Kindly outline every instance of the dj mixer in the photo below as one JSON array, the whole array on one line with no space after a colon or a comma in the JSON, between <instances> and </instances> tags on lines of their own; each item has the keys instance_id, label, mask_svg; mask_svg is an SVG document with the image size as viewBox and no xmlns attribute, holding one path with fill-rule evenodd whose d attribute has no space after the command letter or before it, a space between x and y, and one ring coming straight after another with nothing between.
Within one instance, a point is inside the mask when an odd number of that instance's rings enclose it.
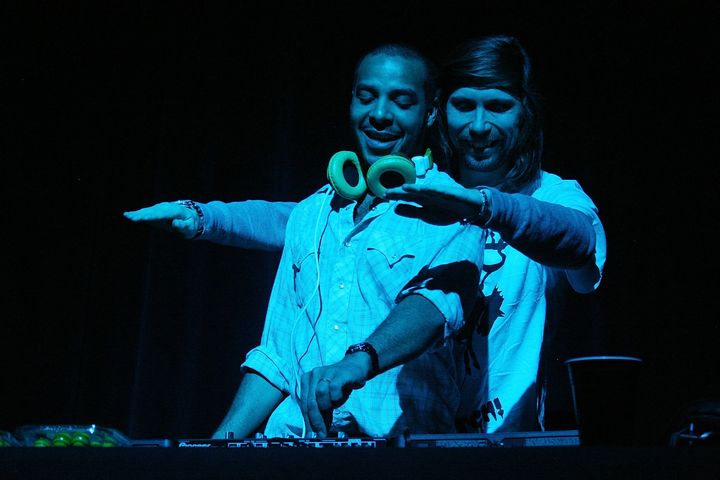
<instances>
[{"instance_id":1,"label":"dj mixer","mask_svg":"<svg viewBox=\"0 0 720 480\"><path fill-rule=\"evenodd\" d=\"M173 445L180 448L349 448L423 448L512 447L524 447L579 446L578 430L565 430L564 431L524 432L481 434L408 434L393 438L371 437L349 437L313 438L295 437L271 438L260 436L254 438L232 439L178 439ZM144 440L144 445L136 444L136 446L153 446ZM168 440L161 441L167 447ZM159 444L154 446L164 446Z\"/></svg>"},{"instance_id":2,"label":"dj mixer","mask_svg":"<svg viewBox=\"0 0 720 480\"><path fill-rule=\"evenodd\" d=\"M257 449L282 448L422 448L434 447L445 448L480 447L517 447L580 446L578 430L520 432L484 434L413 434L407 433L397 437L352 437L342 433L335 433L328 437L269 437L259 434L255 437L235 439L230 431L224 439L194 438L180 438L132 439L117 430L96 425L27 425L19 428L13 433L0 430L0 446L66 447L149 447L202 448L253 448Z\"/></svg>"}]
</instances>

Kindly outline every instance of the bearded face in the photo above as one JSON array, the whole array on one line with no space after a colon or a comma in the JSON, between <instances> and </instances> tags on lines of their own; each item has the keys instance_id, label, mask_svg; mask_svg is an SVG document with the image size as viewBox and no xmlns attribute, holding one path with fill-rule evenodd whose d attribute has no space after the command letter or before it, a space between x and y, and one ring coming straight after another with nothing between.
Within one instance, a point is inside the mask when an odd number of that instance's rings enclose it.
<instances>
[{"instance_id":1,"label":"bearded face","mask_svg":"<svg viewBox=\"0 0 720 480\"><path fill-rule=\"evenodd\" d=\"M449 140L459 164L460 171L482 175L483 184L491 185L496 181L500 183L512 166L510 152L515 149L520 135L520 128L523 111L523 106L517 98L502 90L491 88L464 87L456 90L448 97L446 108Z\"/></svg>"}]
</instances>

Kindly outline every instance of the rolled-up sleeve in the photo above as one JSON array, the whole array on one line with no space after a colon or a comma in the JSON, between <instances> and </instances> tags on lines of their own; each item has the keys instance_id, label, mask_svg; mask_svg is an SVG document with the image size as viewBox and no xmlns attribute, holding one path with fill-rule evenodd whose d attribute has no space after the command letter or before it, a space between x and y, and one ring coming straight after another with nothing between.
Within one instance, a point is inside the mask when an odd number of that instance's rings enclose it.
<instances>
[{"instance_id":1,"label":"rolled-up sleeve","mask_svg":"<svg viewBox=\"0 0 720 480\"><path fill-rule=\"evenodd\" d=\"M421 295L430 301L445 318L445 339L452 337L464 324L466 315L471 311L476 301L480 276L482 271L486 230L474 225L456 225L457 230L443 243L435 243L433 255L429 256L428 262L420 271L402 290L395 301L399 301L406 296L412 294ZM427 242L428 247L432 248L431 242ZM438 245L443 246L437 251Z\"/></svg>"},{"instance_id":2,"label":"rolled-up sleeve","mask_svg":"<svg viewBox=\"0 0 720 480\"><path fill-rule=\"evenodd\" d=\"M290 345L295 319L298 315L297 304L294 298L292 253L286 248L282 255L273 286L260 345L249 351L242 366L243 369L251 369L259 373L280 390L286 393L290 393L295 381L295 372L293 368L293 363L289 359L288 345Z\"/></svg>"}]
</instances>

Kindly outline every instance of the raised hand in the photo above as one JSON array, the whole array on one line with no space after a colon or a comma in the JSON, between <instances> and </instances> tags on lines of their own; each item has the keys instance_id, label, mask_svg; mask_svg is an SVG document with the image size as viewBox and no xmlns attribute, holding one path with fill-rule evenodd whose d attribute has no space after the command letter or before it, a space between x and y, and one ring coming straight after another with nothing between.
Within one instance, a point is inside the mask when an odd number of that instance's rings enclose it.
<instances>
[{"instance_id":1,"label":"raised hand","mask_svg":"<svg viewBox=\"0 0 720 480\"><path fill-rule=\"evenodd\" d=\"M460 185L440 187L436 186L413 184L405 184L400 187L393 188L387 190L385 197L391 200L401 200L416 203L424 207L438 209L458 220L470 218L482 210L485 202L485 196L477 189L466 188Z\"/></svg>"},{"instance_id":2,"label":"raised hand","mask_svg":"<svg viewBox=\"0 0 720 480\"><path fill-rule=\"evenodd\" d=\"M133 222L144 223L160 229L178 234L186 239L190 239L194 237L198 229L199 220L198 215L193 209L186 207L175 202L162 202L155 205L134 211L123 212L123 215Z\"/></svg>"}]
</instances>

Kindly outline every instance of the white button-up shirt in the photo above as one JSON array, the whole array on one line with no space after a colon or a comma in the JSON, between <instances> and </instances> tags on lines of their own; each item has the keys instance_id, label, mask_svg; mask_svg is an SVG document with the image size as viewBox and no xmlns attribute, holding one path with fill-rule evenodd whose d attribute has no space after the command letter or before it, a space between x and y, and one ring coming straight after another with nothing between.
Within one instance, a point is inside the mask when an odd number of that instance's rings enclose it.
<instances>
[{"instance_id":1,"label":"white button-up shirt","mask_svg":"<svg viewBox=\"0 0 720 480\"><path fill-rule=\"evenodd\" d=\"M411 293L423 295L444 315L446 339L463 325L465 311L471 309L481 268L485 232L480 227L426 217L427 210L405 202L381 202L356 225L352 214L357 203L340 199L327 185L300 203L293 211L288 222L284 249L273 288L261 344L249 352L242 367L256 371L289 396L271 416L265 432L268 436L301 435L305 432L297 403L301 375L316 367L340 361L349 345L363 341L371 334L403 297ZM382 373L351 394L347 402L334 412L332 430L375 436L396 436L407 430L416 433L448 432L454 430L454 417L459 398L450 346L444 343L412 361ZM455 183L447 175L434 168L421 173L417 182Z\"/></svg>"}]
</instances>

